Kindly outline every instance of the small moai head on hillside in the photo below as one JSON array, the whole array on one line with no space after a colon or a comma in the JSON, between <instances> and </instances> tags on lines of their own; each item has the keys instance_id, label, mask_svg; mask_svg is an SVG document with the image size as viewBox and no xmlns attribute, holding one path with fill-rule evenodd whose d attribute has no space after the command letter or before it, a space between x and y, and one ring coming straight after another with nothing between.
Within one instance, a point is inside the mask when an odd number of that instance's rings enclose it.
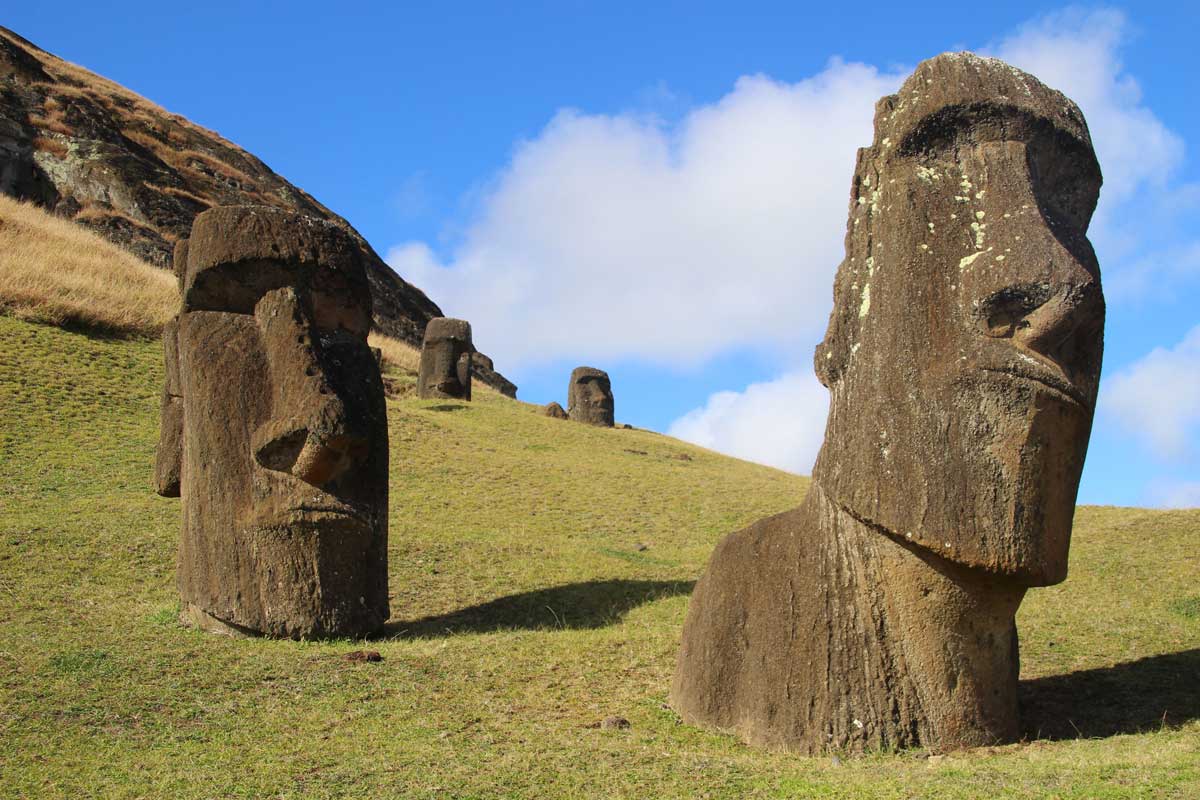
<instances>
[{"instance_id":1,"label":"small moai head on hillside","mask_svg":"<svg viewBox=\"0 0 1200 800\"><path fill-rule=\"evenodd\" d=\"M576 367L571 375L568 393L568 415L571 420L598 426L614 427L614 399L608 374L601 370L590 367Z\"/></svg>"},{"instance_id":2,"label":"small moai head on hillside","mask_svg":"<svg viewBox=\"0 0 1200 800\"><path fill-rule=\"evenodd\" d=\"M268 207L216 207L196 217L190 239L175 249L182 294L182 311L165 332L167 372L157 474L160 492L183 495L184 510L178 581L188 618L208 629L286 637L361 636L376 630L388 617L386 546L388 461L386 411L378 363L366 341L373 308L360 248L346 231L328 222Z\"/></svg>"},{"instance_id":3,"label":"small moai head on hillside","mask_svg":"<svg viewBox=\"0 0 1200 800\"><path fill-rule=\"evenodd\" d=\"M423 341L418 380L418 397L429 399L435 398L471 400L471 382L473 346L470 323L464 320L443 317L431 319L427 324Z\"/></svg>"},{"instance_id":4,"label":"small moai head on hillside","mask_svg":"<svg viewBox=\"0 0 1200 800\"><path fill-rule=\"evenodd\" d=\"M1086 234L1102 180L1086 124L1075 102L1001 61L962 53L939 56L921 64L898 93L881 99L876 110L874 143L858 153L846 238L846 258L838 269L828 333L815 354L816 373L831 392L831 412L814 478L839 505L893 535L957 563L1012 577L1026 586L1052 584L1064 579L1076 494L1093 418L1101 364L1105 308L1097 260Z\"/></svg>"},{"instance_id":5,"label":"small moai head on hillside","mask_svg":"<svg viewBox=\"0 0 1200 800\"><path fill-rule=\"evenodd\" d=\"M557 419L567 419L568 415L561 405L554 400L543 407L543 415Z\"/></svg>"}]
</instances>

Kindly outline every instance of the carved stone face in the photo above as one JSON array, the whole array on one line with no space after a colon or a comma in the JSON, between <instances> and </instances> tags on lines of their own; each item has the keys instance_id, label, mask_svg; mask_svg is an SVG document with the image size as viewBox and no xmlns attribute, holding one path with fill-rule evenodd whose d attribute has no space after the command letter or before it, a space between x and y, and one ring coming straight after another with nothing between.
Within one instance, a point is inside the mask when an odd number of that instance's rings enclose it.
<instances>
[{"instance_id":1,"label":"carved stone face","mask_svg":"<svg viewBox=\"0 0 1200 800\"><path fill-rule=\"evenodd\" d=\"M449 398L471 400L472 344L470 324L463 320L448 318L434 318L428 322L424 335L418 381L418 395L423 398Z\"/></svg>"},{"instance_id":2,"label":"carved stone face","mask_svg":"<svg viewBox=\"0 0 1200 800\"><path fill-rule=\"evenodd\" d=\"M1104 306L1097 260L1085 235L1102 180L1081 115L1071 101L1001 62L964 55L932 59L877 109L875 144L859 153L847 237L847 259L839 269L829 333L816 354L816 371L833 393L826 442L813 475L842 507L859 518L958 563L1016 577L1031 586L1063 580L1077 488L1090 432L1101 365Z\"/></svg>"},{"instance_id":3,"label":"carved stone face","mask_svg":"<svg viewBox=\"0 0 1200 800\"><path fill-rule=\"evenodd\" d=\"M302 216L258 207L216 208L197 217L184 259L183 306L177 329L178 383L182 400L181 492L184 505L184 527L180 550L179 585L185 602L221 623L277 636L363 635L386 621L387 439L386 412L378 366L366 341L372 313L366 276L352 239L335 226ZM164 419L163 449L172 447Z\"/></svg>"},{"instance_id":4,"label":"carved stone face","mask_svg":"<svg viewBox=\"0 0 1200 800\"><path fill-rule=\"evenodd\" d=\"M613 427L615 422L614 409L614 401L609 376L601 370L588 367L578 367L572 372L568 395L568 416L572 420L605 427Z\"/></svg>"}]
</instances>

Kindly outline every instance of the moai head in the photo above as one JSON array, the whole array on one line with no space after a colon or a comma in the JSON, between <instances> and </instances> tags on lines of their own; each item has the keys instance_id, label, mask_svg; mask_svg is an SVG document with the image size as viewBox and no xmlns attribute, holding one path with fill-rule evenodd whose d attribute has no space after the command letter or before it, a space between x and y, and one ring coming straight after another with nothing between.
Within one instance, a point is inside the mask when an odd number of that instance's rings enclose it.
<instances>
[{"instance_id":1,"label":"moai head","mask_svg":"<svg viewBox=\"0 0 1200 800\"><path fill-rule=\"evenodd\" d=\"M387 422L379 368L366 340L371 321L371 298L360 250L349 234L332 223L268 207L219 207L197 216L188 242L176 250L182 288L182 312L166 332L167 372L164 406L176 401L181 413L164 416L159 449L159 489L170 494L170 464L176 463L184 511L178 581L190 617L204 627L285 637L360 636L377 629L387 618Z\"/></svg>"},{"instance_id":2,"label":"moai head","mask_svg":"<svg viewBox=\"0 0 1200 800\"><path fill-rule=\"evenodd\" d=\"M1102 179L1084 119L1073 101L1006 63L966 53L938 56L921 64L898 93L877 104L874 143L858 153L846 240L846 258L838 269L828 334L814 356L817 374L832 393L826 440L813 475L829 496L852 515L954 562L1009 576L1027 585L1048 585L1064 579L1077 488L1090 432L1101 365L1104 307L1098 264L1086 233Z\"/></svg>"},{"instance_id":3,"label":"moai head","mask_svg":"<svg viewBox=\"0 0 1200 800\"><path fill-rule=\"evenodd\" d=\"M577 367L571 374L568 396L568 416L572 420L594 425L608 427L614 427L614 400L609 377L605 371L589 367Z\"/></svg>"},{"instance_id":4,"label":"moai head","mask_svg":"<svg viewBox=\"0 0 1200 800\"><path fill-rule=\"evenodd\" d=\"M450 318L433 318L427 324L423 341L418 381L418 396L424 398L471 399L471 379L473 346L470 325L467 321Z\"/></svg>"}]
</instances>

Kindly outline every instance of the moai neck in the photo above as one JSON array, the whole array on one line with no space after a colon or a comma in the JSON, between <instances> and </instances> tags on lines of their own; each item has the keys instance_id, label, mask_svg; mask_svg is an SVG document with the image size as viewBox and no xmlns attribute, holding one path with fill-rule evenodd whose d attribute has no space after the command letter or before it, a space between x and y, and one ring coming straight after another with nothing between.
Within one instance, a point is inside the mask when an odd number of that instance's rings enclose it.
<instances>
[{"instance_id":1,"label":"moai neck","mask_svg":"<svg viewBox=\"0 0 1200 800\"><path fill-rule=\"evenodd\" d=\"M838 601L849 602L854 610L830 620L833 650L845 650L849 662L857 659L867 696L860 700L875 711L871 720L856 717L864 726L877 725L881 729L866 734L865 740L896 745L954 743L959 746L987 745L1016 739L1018 731L1017 709L1018 649L1015 615L1026 588L1006 578L957 565L923 549L901 542L837 504L814 482L805 503L825 538L825 561L832 608L839 608Z\"/></svg>"}]
</instances>

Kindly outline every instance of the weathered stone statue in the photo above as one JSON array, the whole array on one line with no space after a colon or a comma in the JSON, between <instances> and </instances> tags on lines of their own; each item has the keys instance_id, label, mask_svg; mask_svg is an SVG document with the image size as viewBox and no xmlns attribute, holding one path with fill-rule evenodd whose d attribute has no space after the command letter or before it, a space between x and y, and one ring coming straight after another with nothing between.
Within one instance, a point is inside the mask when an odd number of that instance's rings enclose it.
<instances>
[{"instance_id":1,"label":"weathered stone statue","mask_svg":"<svg viewBox=\"0 0 1200 800\"><path fill-rule=\"evenodd\" d=\"M389 615L387 584L387 423L380 371L366 340L371 321L371 300L360 249L346 232L332 223L267 207L218 207L196 217L189 242L175 250L182 283L182 310L165 331L166 379L156 478L160 494L183 497L183 526L177 575L186 619L208 630L284 637L362 636L379 628Z\"/></svg>"},{"instance_id":2,"label":"weathered stone statue","mask_svg":"<svg viewBox=\"0 0 1200 800\"><path fill-rule=\"evenodd\" d=\"M463 320L441 317L430 320L425 330L418 379L418 397L471 400L472 362L473 347L470 324Z\"/></svg>"},{"instance_id":3,"label":"weathered stone statue","mask_svg":"<svg viewBox=\"0 0 1200 800\"><path fill-rule=\"evenodd\" d=\"M543 406L543 413L545 416L557 419L568 419L567 413L558 402L553 401Z\"/></svg>"},{"instance_id":4,"label":"weathered stone statue","mask_svg":"<svg viewBox=\"0 0 1200 800\"><path fill-rule=\"evenodd\" d=\"M1075 104L1037 79L996 60L962 53L922 62L900 91L877 104L873 146L858 151L844 259L837 273L829 330L815 357L817 375L831 391L830 416L810 489L801 506L732 534L720 542L691 598L671 698L685 721L734 732L750 743L809 752L923 746L953 748L1012 741L1017 735L1018 646L1014 615L1027 589L1064 580L1076 493L1090 432L1101 364L1104 306L1097 260L1085 235L1102 180L1086 125Z\"/></svg>"},{"instance_id":5,"label":"weathered stone statue","mask_svg":"<svg viewBox=\"0 0 1200 800\"><path fill-rule=\"evenodd\" d=\"M582 366L574 369L571 375L568 393L568 417L572 420L602 427L614 427L614 399L608 374L602 370Z\"/></svg>"}]
</instances>

